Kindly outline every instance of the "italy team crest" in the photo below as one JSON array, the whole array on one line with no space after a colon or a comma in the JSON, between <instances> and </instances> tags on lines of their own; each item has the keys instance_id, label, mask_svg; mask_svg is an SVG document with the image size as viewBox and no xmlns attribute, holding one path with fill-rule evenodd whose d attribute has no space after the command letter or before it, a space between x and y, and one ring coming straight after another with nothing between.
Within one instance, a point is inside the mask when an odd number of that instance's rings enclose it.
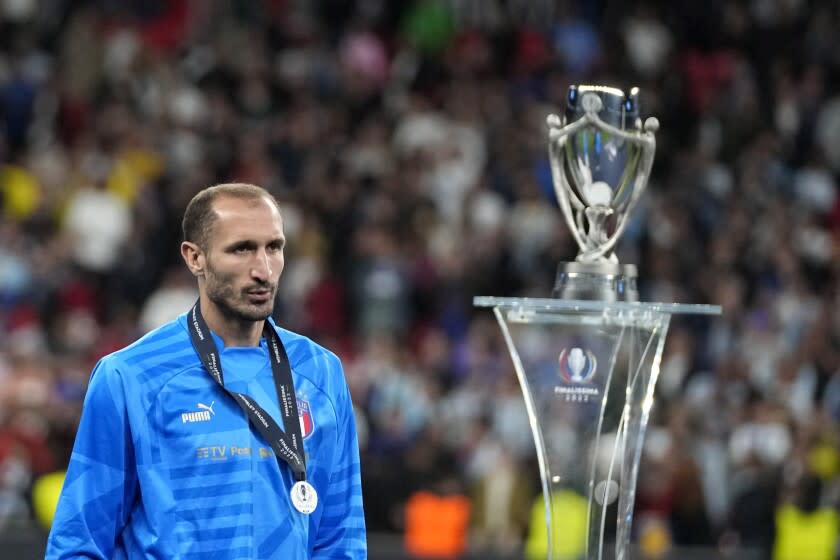
<instances>
[{"instance_id":1,"label":"italy team crest","mask_svg":"<svg viewBox=\"0 0 840 560\"><path fill-rule=\"evenodd\" d=\"M314 431L314 425L308 401L298 398L297 403L301 432L303 439L307 438Z\"/></svg>"}]
</instances>

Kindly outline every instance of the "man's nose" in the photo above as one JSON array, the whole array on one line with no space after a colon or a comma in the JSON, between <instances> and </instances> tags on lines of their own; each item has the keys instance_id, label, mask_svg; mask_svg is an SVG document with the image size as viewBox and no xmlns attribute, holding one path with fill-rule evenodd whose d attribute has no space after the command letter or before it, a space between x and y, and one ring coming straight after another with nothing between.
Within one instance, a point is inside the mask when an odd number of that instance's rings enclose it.
<instances>
[{"instance_id":1,"label":"man's nose","mask_svg":"<svg viewBox=\"0 0 840 560\"><path fill-rule=\"evenodd\" d=\"M251 273L252 277L261 280L266 281L271 277L272 269L270 260L266 251L264 250L260 250L256 252L254 260L251 266Z\"/></svg>"}]
</instances>

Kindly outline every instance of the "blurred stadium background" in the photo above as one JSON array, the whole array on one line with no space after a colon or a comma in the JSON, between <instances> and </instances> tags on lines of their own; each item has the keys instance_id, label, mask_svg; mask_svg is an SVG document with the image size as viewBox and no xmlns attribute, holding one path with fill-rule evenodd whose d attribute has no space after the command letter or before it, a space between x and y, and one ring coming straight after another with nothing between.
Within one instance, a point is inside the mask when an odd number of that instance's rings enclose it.
<instances>
[{"instance_id":1,"label":"blurred stadium background","mask_svg":"<svg viewBox=\"0 0 840 560\"><path fill-rule=\"evenodd\" d=\"M282 324L311 336L343 357L360 428L371 557L539 558L542 503L531 435L511 363L491 313L471 308L473 295L548 296L557 262L577 253L552 197L543 118L558 109L569 83L593 83L642 88L642 113L662 121L652 181L619 250L620 260L639 264L642 300L721 304L723 317L672 326L639 482L634 539L643 558L835 559L840 491L840 198L840 4L835 0L440 0L393 2L382 0L0 0L0 558L33 558L42 553L53 488L68 460L89 372L97 359L188 308L197 293L178 256L180 214L189 198L205 185L233 179L265 185L282 201L290 246L276 314Z\"/></svg>"}]
</instances>

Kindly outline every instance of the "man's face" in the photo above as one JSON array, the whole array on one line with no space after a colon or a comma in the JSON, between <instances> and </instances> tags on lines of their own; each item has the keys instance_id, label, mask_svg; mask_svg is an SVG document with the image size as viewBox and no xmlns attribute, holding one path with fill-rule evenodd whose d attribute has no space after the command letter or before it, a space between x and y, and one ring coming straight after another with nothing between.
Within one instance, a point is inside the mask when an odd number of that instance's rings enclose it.
<instances>
[{"instance_id":1,"label":"man's face","mask_svg":"<svg viewBox=\"0 0 840 560\"><path fill-rule=\"evenodd\" d=\"M273 203L265 199L253 200L221 197L212 204L218 217L212 226L205 249L206 264L204 275L206 296L218 309L221 315L230 319L249 321L262 321L272 313L279 278L284 268L284 250L285 240L281 215Z\"/></svg>"}]
</instances>

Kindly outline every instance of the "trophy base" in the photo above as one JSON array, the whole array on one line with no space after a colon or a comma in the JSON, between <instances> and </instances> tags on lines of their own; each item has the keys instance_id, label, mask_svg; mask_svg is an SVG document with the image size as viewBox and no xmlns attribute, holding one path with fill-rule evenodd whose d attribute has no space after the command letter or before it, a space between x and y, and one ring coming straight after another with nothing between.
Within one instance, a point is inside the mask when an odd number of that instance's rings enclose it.
<instances>
[{"instance_id":1,"label":"trophy base","mask_svg":"<svg viewBox=\"0 0 840 560\"><path fill-rule=\"evenodd\" d=\"M630 264L602 263L561 262L558 266L555 284L552 293L553 298L573 300L619 301L638 302L637 274L637 266Z\"/></svg>"}]
</instances>

